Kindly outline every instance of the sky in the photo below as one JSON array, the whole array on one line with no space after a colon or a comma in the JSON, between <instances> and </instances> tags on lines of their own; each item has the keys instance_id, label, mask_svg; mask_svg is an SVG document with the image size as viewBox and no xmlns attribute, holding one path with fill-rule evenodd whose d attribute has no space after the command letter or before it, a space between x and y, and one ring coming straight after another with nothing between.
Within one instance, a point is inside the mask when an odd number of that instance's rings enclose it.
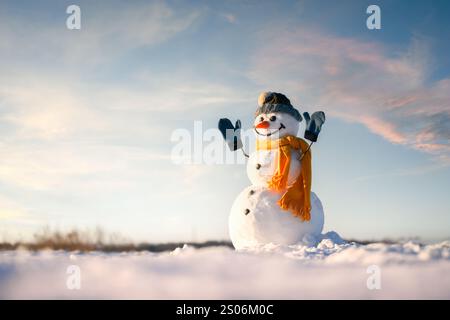
<instances>
[{"instance_id":1,"label":"sky","mask_svg":"<svg viewBox=\"0 0 450 320\"><path fill-rule=\"evenodd\" d=\"M321 199L325 212L325 230L335 230L345 238L371 239L419 237L425 240L450 238L450 44L450 2L444 1L127 1L0 1L0 8L0 239L26 239L45 226L62 230L74 227L82 229L102 228L136 241L200 241L208 239L228 239L228 214L234 199L249 183L243 158L236 164L210 163L179 163L173 160L174 133L184 129L195 137L194 123L201 120L203 131L215 128L219 118L241 119L244 128L251 127L259 93L263 91L283 92L301 112L326 111L327 119L318 142L313 147L313 189ZM81 8L81 30L68 30L66 8L74 3ZM381 30L368 30L366 8L375 3L381 8ZM251 141L245 147L249 153L255 147Z\"/></svg>"}]
</instances>

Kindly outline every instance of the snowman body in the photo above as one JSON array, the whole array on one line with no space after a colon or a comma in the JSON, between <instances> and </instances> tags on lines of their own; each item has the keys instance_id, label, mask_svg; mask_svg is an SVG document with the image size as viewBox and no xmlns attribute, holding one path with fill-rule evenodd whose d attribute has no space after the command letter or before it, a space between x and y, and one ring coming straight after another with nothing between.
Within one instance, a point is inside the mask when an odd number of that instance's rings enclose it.
<instances>
[{"instance_id":1,"label":"snowman body","mask_svg":"<svg viewBox=\"0 0 450 320\"><path fill-rule=\"evenodd\" d=\"M279 152L277 148L268 150L257 150L250 155L247 165L247 174L252 184L241 192L233 203L229 219L229 232L232 243L237 250L241 249L255 247L271 243L275 244L288 245L306 241L310 242L321 235L324 222L323 208L320 200L315 193L311 192L311 219L303 222L299 217L295 217L291 212L281 209L277 202L286 190L279 192L269 189L267 186L277 169ZM299 121L287 114L281 113L270 113L256 117L254 127L257 139L277 139L289 135L296 135L299 128ZM291 158L286 188L293 184L301 174L301 151L291 150Z\"/></svg>"},{"instance_id":2,"label":"snowman body","mask_svg":"<svg viewBox=\"0 0 450 320\"><path fill-rule=\"evenodd\" d=\"M308 242L313 241L321 234L324 222L323 208L320 200L315 193L311 192L311 221L302 221L297 217L293 216L290 212L282 210L276 202L281 198L281 193L272 191L263 186L259 186L251 185L243 190L236 199L233 204L229 218L229 234L234 247L239 250L240 249L250 248L271 243L283 245L288 245L306 241Z\"/></svg>"},{"instance_id":3,"label":"snowman body","mask_svg":"<svg viewBox=\"0 0 450 320\"><path fill-rule=\"evenodd\" d=\"M279 151L275 149L271 150L261 150L251 153L248 160L247 165L247 174L252 184L256 186L267 186L268 183L272 178L277 166L277 160ZM288 181L288 186L294 183L299 175L301 170L301 163L299 159L302 154L294 150L291 153L291 161L289 170Z\"/></svg>"}]
</instances>

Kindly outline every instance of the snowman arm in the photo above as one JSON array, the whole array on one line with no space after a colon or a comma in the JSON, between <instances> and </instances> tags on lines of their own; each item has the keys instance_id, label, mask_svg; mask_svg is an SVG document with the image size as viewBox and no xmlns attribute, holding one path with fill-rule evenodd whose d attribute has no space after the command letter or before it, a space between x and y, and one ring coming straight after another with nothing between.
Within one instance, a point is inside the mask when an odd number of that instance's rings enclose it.
<instances>
[{"instance_id":1,"label":"snowman arm","mask_svg":"<svg viewBox=\"0 0 450 320\"><path fill-rule=\"evenodd\" d=\"M312 146L314 142L310 142L306 150L305 149L305 153L304 151L303 153L301 149L296 150L298 153L297 159L300 161L302 160L306 153L308 153L310 151L311 147Z\"/></svg>"},{"instance_id":2,"label":"snowman arm","mask_svg":"<svg viewBox=\"0 0 450 320\"><path fill-rule=\"evenodd\" d=\"M306 154L310 151L310 149L314 142L312 141L309 145L305 152L301 152L303 151L299 150L299 156L298 160L301 161Z\"/></svg>"}]
</instances>

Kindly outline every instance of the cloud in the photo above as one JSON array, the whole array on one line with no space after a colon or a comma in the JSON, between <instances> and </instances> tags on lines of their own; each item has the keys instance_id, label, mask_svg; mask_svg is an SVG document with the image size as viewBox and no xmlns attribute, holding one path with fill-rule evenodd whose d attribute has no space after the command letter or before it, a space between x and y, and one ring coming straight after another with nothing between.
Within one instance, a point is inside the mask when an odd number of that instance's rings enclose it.
<instances>
[{"instance_id":1,"label":"cloud","mask_svg":"<svg viewBox=\"0 0 450 320\"><path fill-rule=\"evenodd\" d=\"M0 35L2 39L0 46L0 56L3 60L13 58L27 62L28 57L33 56L33 61L41 60L55 64L64 63L66 68L74 64L79 64L96 66L120 57L123 54L137 48L153 46L169 40L190 27L201 17L201 10L196 9L188 10L175 9L163 1L155 1L143 3L134 3L111 1L107 4L100 5L90 2L80 3L82 22L80 30L70 31L66 27L63 19L53 19L59 14L65 17L65 11L54 11L63 9L59 6L47 6L43 5L22 14L38 14L42 17L40 21L33 17L19 16L14 12L9 12L7 4L0 14ZM22 49L18 53L17 48Z\"/></svg>"},{"instance_id":2,"label":"cloud","mask_svg":"<svg viewBox=\"0 0 450 320\"><path fill-rule=\"evenodd\" d=\"M232 24L236 24L237 22L237 18L235 14L229 13L222 13L221 16L223 18L229 23Z\"/></svg>"},{"instance_id":3,"label":"cloud","mask_svg":"<svg viewBox=\"0 0 450 320\"><path fill-rule=\"evenodd\" d=\"M172 115L175 110L184 113L225 104L230 101L241 101L244 97L234 94L231 88L218 84L199 82L188 84L176 77L155 83L144 77L140 77L137 85L112 86L108 84L96 83L80 84L77 79L51 75L37 76L22 70L16 77L0 77L0 127L2 131L0 146L5 156L0 158L0 181L6 185L36 191L82 194L97 191L118 190L161 179L164 175L185 177L183 181L192 191L202 168L171 167L170 146L170 133L180 125Z\"/></svg>"},{"instance_id":4,"label":"cloud","mask_svg":"<svg viewBox=\"0 0 450 320\"><path fill-rule=\"evenodd\" d=\"M3 154L8 155L0 158L0 180L3 184L38 191L67 191L84 193L96 190L107 190L125 188L133 184L153 178L158 174L166 172L167 168L160 164L170 163L170 154L165 154L161 151L143 147L122 146L72 141L70 143L53 141L49 143L30 144L28 143L0 144ZM155 166L159 166L159 171L152 170Z\"/></svg>"},{"instance_id":5,"label":"cloud","mask_svg":"<svg viewBox=\"0 0 450 320\"><path fill-rule=\"evenodd\" d=\"M369 130L375 134L381 135L388 140L394 143L401 144L405 143L407 139L403 134L397 131L396 127L392 124L382 120L376 117L370 116L364 116L364 115L359 118L359 121L365 125Z\"/></svg>"},{"instance_id":6,"label":"cloud","mask_svg":"<svg viewBox=\"0 0 450 320\"><path fill-rule=\"evenodd\" d=\"M429 81L430 55L426 39L413 37L410 47L402 52L394 51L377 43L330 35L318 30L304 28L295 30L281 32L277 30L263 32L264 44L254 55L247 75L254 81L264 87L283 90L289 94L296 105L310 109L323 109L329 114L351 122L356 122L364 125L372 132L395 144L405 145L411 148L433 154L436 158L447 161L450 154L449 140L450 130L450 78L437 81Z\"/></svg>"},{"instance_id":7,"label":"cloud","mask_svg":"<svg viewBox=\"0 0 450 320\"><path fill-rule=\"evenodd\" d=\"M74 85L61 79L55 79L51 77L35 76L23 71L17 78L10 75L8 79L0 76L0 99L3 107L0 111L0 123L7 124L11 131L6 136L13 134L16 138L49 140L50 139L61 139L81 131L87 132L104 128L106 124L96 110L84 104Z\"/></svg>"},{"instance_id":8,"label":"cloud","mask_svg":"<svg viewBox=\"0 0 450 320\"><path fill-rule=\"evenodd\" d=\"M110 109L115 110L140 111L155 112L158 114L172 114L175 112L182 112L200 110L203 108L213 108L219 105L248 102L248 96L236 92L233 87L217 83L213 83L198 79L193 76L190 80L185 80L183 76L174 76L167 80L163 75L155 81L154 77L141 76L136 80L139 85L134 87L126 85L116 86L98 86L95 93L90 93L89 96L95 96L96 103L103 105L108 105Z\"/></svg>"},{"instance_id":9,"label":"cloud","mask_svg":"<svg viewBox=\"0 0 450 320\"><path fill-rule=\"evenodd\" d=\"M249 99L244 95L238 94L229 86L197 80L187 83L182 78L162 79L157 82L140 76L131 84L113 85L96 82L84 83L77 77L71 78L51 74L37 76L25 70L14 75L0 76L0 142L8 146L15 146L14 150L9 150L9 159L14 158L14 152L19 152L18 156L24 155L16 149L31 143L30 150L40 143L44 148L53 143L59 147L54 149L57 154L64 148L70 151L72 146L85 145L120 145L124 147L139 145L151 145L153 150L160 142L168 141L172 131L180 126L179 117L174 117L174 112L189 112L182 117L186 125L205 108L211 110L231 104L247 103Z\"/></svg>"}]
</instances>

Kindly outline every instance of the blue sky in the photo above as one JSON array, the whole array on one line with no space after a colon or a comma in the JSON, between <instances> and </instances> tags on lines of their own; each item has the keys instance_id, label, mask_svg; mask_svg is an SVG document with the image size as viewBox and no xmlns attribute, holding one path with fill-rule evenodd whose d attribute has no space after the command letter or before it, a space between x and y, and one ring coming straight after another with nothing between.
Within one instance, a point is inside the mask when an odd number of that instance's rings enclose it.
<instances>
[{"instance_id":1,"label":"blue sky","mask_svg":"<svg viewBox=\"0 0 450 320\"><path fill-rule=\"evenodd\" d=\"M450 4L445 1L99 1L1 1L0 9L0 233L7 238L28 237L43 226L91 228L98 226L137 240L156 241L226 239L228 213L234 199L249 183L244 165L175 165L170 157L174 144L170 139L173 131L182 128L193 131L194 121L202 120L204 129L215 127L219 117L240 118L245 128L251 126L257 98L261 91L273 90L285 93L301 111L325 110L328 117L319 141L313 148L313 190L320 196L325 209L325 230L334 230L348 238L420 237L424 239L440 239L450 237L450 61L448 57L450 50ZM67 30L65 9L71 3L81 6L82 30ZM366 29L366 7L377 3L381 8L382 30Z\"/></svg>"}]
</instances>

